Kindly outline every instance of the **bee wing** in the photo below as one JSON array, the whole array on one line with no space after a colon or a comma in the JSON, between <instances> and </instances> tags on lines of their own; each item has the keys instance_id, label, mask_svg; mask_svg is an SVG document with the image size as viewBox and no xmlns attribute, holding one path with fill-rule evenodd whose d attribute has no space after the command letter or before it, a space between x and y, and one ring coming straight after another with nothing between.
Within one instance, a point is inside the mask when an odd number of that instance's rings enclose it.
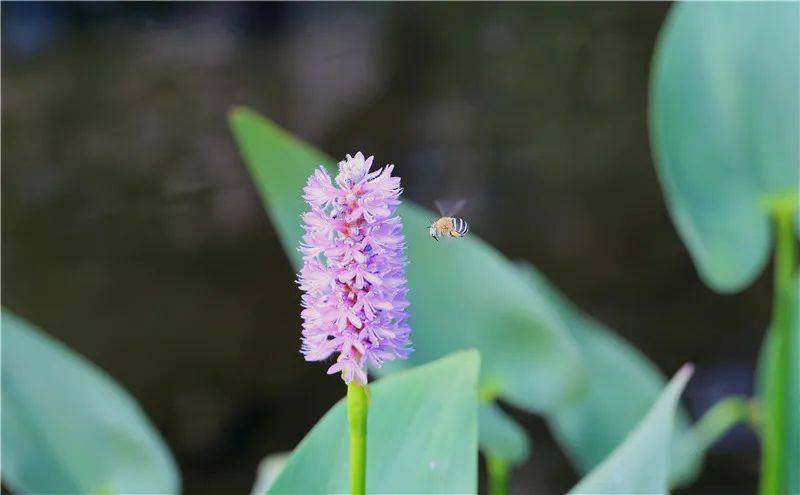
<instances>
[{"instance_id":1,"label":"bee wing","mask_svg":"<svg viewBox=\"0 0 800 495\"><path fill-rule=\"evenodd\" d=\"M449 200L440 200L442 199L434 201L436 206L442 216L450 217L455 215L463 208L466 203L465 199Z\"/></svg>"}]
</instances>

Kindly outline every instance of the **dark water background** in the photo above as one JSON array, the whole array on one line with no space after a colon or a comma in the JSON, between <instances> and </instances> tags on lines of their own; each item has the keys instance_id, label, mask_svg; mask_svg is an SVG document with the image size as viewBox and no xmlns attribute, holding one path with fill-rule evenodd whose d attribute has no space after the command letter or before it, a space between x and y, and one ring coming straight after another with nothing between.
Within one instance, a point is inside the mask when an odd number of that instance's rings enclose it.
<instances>
[{"instance_id":1,"label":"dark water background","mask_svg":"<svg viewBox=\"0 0 800 495\"><path fill-rule=\"evenodd\" d=\"M700 281L666 211L649 152L646 118L649 64L656 35L669 6L662 3L614 4L15 4L2 4L2 304L48 331L108 371L139 399L178 457L187 494L247 493L252 485L258 460L266 453L289 450L344 391L339 380L324 375L324 367L304 364L299 353L299 296L292 272L229 135L225 115L232 104L247 104L337 157L359 149L396 164L408 198L429 205L439 196L456 192L470 198L470 227L511 258L531 261L584 309L625 336L670 375L686 360L699 366L685 398L695 417L726 392L751 393L754 361L769 317L770 289L768 275L740 295L724 296L711 292ZM701 480L681 493L725 494L754 493L758 460L755 440L740 429L713 451ZM513 477L513 493L562 493L578 479L538 418L514 410L533 437L533 458Z\"/></svg>"}]
</instances>

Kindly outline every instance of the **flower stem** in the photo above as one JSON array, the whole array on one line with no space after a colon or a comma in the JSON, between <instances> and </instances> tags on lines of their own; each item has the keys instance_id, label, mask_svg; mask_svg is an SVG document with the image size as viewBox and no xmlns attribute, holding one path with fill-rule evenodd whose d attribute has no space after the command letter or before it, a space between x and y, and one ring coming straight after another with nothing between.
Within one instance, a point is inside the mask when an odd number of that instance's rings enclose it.
<instances>
[{"instance_id":1,"label":"flower stem","mask_svg":"<svg viewBox=\"0 0 800 495\"><path fill-rule=\"evenodd\" d=\"M488 490L489 495L508 495L509 491L509 466L506 461L492 456L487 456Z\"/></svg>"},{"instance_id":2,"label":"flower stem","mask_svg":"<svg viewBox=\"0 0 800 495\"><path fill-rule=\"evenodd\" d=\"M766 375L763 383L762 462L761 477L759 494L764 495L778 495L786 492L786 468L783 457L788 439L787 419L787 399L789 394L790 374L800 363L791 363L792 357L791 333L792 329L794 287L793 274L796 267L796 246L793 231L794 208L774 208L773 213L775 223L776 239L774 273L774 300L772 324L768 332L764 356L766 361L763 365Z\"/></svg>"},{"instance_id":3,"label":"flower stem","mask_svg":"<svg viewBox=\"0 0 800 495\"><path fill-rule=\"evenodd\" d=\"M693 428L693 432L701 452L705 451L718 440L731 428L739 423L748 423L754 428L753 407L752 402L744 397L730 396L719 401L706 411Z\"/></svg>"},{"instance_id":4,"label":"flower stem","mask_svg":"<svg viewBox=\"0 0 800 495\"><path fill-rule=\"evenodd\" d=\"M366 495L366 447L367 433L368 395L366 386L354 380L348 385L347 400L347 412L349 428L349 461L350 495Z\"/></svg>"}]
</instances>

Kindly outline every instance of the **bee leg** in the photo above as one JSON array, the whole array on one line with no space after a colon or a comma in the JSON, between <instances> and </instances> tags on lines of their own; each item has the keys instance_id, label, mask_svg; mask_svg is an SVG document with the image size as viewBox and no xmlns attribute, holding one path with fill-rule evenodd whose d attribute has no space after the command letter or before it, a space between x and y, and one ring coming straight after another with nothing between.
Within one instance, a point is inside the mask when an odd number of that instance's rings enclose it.
<instances>
[{"instance_id":1,"label":"bee leg","mask_svg":"<svg viewBox=\"0 0 800 495\"><path fill-rule=\"evenodd\" d=\"M432 236L434 240L437 240L435 241L439 242L439 240L437 236Z\"/></svg>"}]
</instances>

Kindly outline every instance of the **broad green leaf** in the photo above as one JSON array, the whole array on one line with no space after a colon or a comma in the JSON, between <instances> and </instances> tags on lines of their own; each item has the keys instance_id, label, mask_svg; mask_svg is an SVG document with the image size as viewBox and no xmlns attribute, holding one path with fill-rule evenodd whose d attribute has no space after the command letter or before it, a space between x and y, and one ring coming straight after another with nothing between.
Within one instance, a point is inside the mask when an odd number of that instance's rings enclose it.
<instances>
[{"instance_id":1,"label":"broad green leaf","mask_svg":"<svg viewBox=\"0 0 800 495\"><path fill-rule=\"evenodd\" d=\"M717 291L737 291L749 284L758 276L767 261L770 245L769 211L777 202L793 202L796 208L798 195L800 95L798 62L800 58L800 2L685 2L674 5L659 38L652 71L650 107L651 136L655 160L670 213L704 281Z\"/></svg>"},{"instance_id":2,"label":"broad green leaf","mask_svg":"<svg viewBox=\"0 0 800 495\"><path fill-rule=\"evenodd\" d=\"M458 352L429 364L386 377L370 385L371 394L367 430L367 493L477 493L477 385L480 357L476 350ZM275 494L348 493L348 439L345 402L341 400L322 418L297 447L270 490Z\"/></svg>"},{"instance_id":3,"label":"broad green leaf","mask_svg":"<svg viewBox=\"0 0 800 495\"><path fill-rule=\"evenodd\" d=\"M64 346L3 309L2 320L2 474L4 484L15 493L177 493L180 488L180 480L175 462L159 434L130 395L101 370Z\"/></svg>"},{"instance_id":4,"label":"broad green leaf","mask_svg":"<svg viewBox=\"0 0 800 495\"><path fill-rule=\"evenodd\" d=\"M501 460L508 464L517 465L524 463L529 458L529 440L526 432L496 404L482 404L479 409L479 442L482 450L489 457Z\"/></svg>"},{"instance_id":5,"label":"broad green leaf","mask_svg":"<svg viewBox=\"0 0 800 495\"><path fill-rule=\"evenodd\" d=\"M666 382L660 371L641 353L622 338L598 322L585 315L554 288L550 282L527 265L523 265L531 284L550 301L551 306L557 309L581 348L586 377L583 389L546 417L547 421L557 440L581 473L588 472L605 459L642 419L659 396ZM674 428L673 459L670 478L674 484L682 484L693 478L698 470L701 458L688 424L687 415L679 410Z\"/></svg>"},{"instance_id":6,"label":"broad green leaf","mask_svg":"<svg viewBox=\"0 0 800 495\"><path fill-rule=\"evenodd\" d=\"M686 364L670 382L645 417L619 446L610 455L571 490L570 494L666 494L668 490L668 480L673 424L679 399L686 384L692 373L692 367Z\"/></svg>"},{"instance_id":7,"label":"broad green leaf","mask_svg":"<svg viewBox=\"0 0 800 495\"><path fill-rule=\"evenodd\" d=\"M431 361L458 349L477 348L482 356L481 382L509 402L529 410L540 411L551 409L565 398L576 383L581 369L577 347L557 316L534 290L530 288L516 268L495 250L475 236L439 245L428 236L426 228L434 214L405 200L399 211L404 223L410 263L407 268L411 321L415 351L408 364L414 365ZM307 209L301 198L302 189L309 175L321 164L332 165L335 161L288 134L274 124L246 109L238 108L231 113L231 127L268 212L280 236L285 249L297 269L301 260L297 248L301 236L300 213ZM396 169L402 177L402 163Z\"/></svg>"}]
</instances>

